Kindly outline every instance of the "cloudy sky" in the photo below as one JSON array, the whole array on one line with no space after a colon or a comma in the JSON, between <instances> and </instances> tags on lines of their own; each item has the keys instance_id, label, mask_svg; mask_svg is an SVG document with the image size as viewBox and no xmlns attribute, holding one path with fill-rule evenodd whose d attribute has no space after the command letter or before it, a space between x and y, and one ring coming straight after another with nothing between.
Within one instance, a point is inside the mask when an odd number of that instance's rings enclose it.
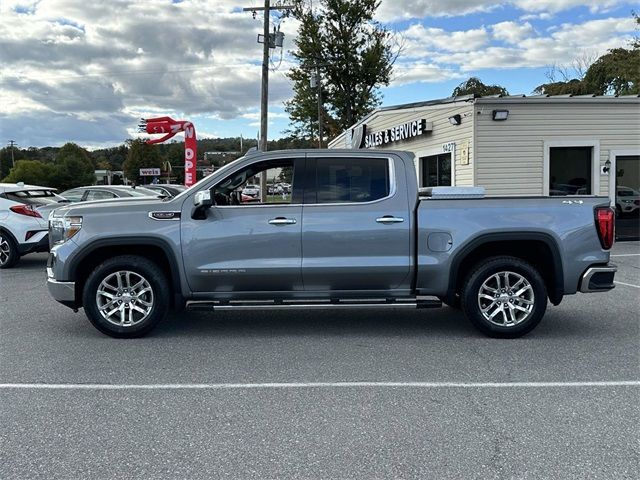
<instances>
[{"instance_id":1,"label":"cloudy sky","mask_svg":"<svg viewBox=\"0 0 640 480\"><path fill-rule=\"evenodd\" d=\"M0 0L0 141L3 146L11 138L21 147L55 145L73 141L90 148L114 145L135 135L138 118L165 115L193 121L200 137L256 136L259 128L261 46L256 41L263 19L242 11L242 7L259 6L262 0L111 0L107 1L67 0ZM546 81L545 74L550 65L571 65L576 58L595 58L610 48L627 45L636 32L630 12L638 3L621 0L383 0L377 18L404 39L404 52L396 65L393 83L383 90L384 106L449 96L455 86L473 74L487 83L500 83L512 93L530 94L536 86ZM295 20L272 17L286 34L284 51L273 53L270 81L270 115L269 138L279 138L288 126L282 103L291 96L291 85L285 74L291 64L287 50L292 48L296 32Z\"/></svg>"}]
</instances>

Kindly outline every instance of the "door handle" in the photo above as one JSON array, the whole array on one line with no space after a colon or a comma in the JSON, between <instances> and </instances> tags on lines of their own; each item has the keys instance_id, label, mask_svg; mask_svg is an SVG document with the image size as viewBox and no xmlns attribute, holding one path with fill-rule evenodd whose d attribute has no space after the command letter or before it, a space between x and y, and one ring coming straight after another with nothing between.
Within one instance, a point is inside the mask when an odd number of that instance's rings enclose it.
<instances>
[{"instance_id":1,"label":"door handle","mask_svg":"<svg viewBox=\"0 0 640 480\"><path fill-rule=\"evenodd\" d=\"M396 217L389 215L386 216L380 217L376 219L376 222L386 224L399 223L404 222L404 218Z\"/></svg>"},{"instance_id":2,"label":"door handle","mask_svg":"<svg viewBox=\"0 0 640 480\"><path fill-rule=\"evenodd\" d=\"M286 225L295 224L297 223L296 219L291 219L283 217L276 217L276 218L269 220L268 223L272 225Z\"/></svg>"}]
</instances>

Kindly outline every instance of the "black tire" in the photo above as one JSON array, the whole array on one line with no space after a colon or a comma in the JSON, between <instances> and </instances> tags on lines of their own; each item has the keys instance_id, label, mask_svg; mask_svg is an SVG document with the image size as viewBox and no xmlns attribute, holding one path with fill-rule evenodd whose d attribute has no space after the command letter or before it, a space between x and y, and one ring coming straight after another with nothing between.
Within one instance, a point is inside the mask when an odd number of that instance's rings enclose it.
<instances>
[{"instance_id":1,"label":"black tire","mask_svg":"<svg viewBox=\"0 0 640 480\"><path fill-rule=\"evenodd\" d=\"M103 333L115 338L137 338L145 335L158 325L166 316L170 307L170 289L166 274L152 261L144 257L131 255L113 257L99 265L89 276L84 286L83 293L83 305L87 316L93 326ZM117 272L131 272L130 278L132 283L136 283L141 279L147 282L138 288L137 292L146 291L137 295L132 296L126 287L118 291L102 288L101 290L107 292L114 291L114 301L102 295L98 298L97 292L103 281L111 284L117 281L117 277L120 276L124 286L126 274ZM115 299L119 299L118 311L115 315L130 311L134 321L127 325L126 321L130 320L129 313L124 313L125 323L115 324L100 313L98 301L104 304L114 303L109 308L116 306ZM137 301L137 308L147 311L146 316L134 308ZM144 306L150 303L150 307Z\"/></svg>"},{"instance_id":2,"label":"black tire","mask_svg":"<svg viewBox=\"0 0 640 480\"><path fill-rule=\"evenodd\" d=\"M14 267L20 261L20 255L17 246L11 235L3 231L0 231L0 269L6 269Z\"/></svg>"},{"instance_id":3,"label":"black tire","mask_svg":"<svg viewBox=\"0 0 640 480\"><path fill-rule=\"evenodd\" d=\"M462 293L462 310L473 325L486 335L497 338L516 338L525 335L538 325L545 313L547 304L547 293L544 281L539 272L530 264L516 257L502 256L489 258L477 265L467 277ZM502 284L518 285L519 279L525 280L517 286L517 291L499 287L496 278L500 278ZM487 316L495 315L494 320L487 319L481 310L481 305L485 308ZM497 299L489 290L499 290ZM521 295L514 295L524 288L526 290ZM485 298L491 294L494 298Z\"/></svg>"}]
</instances>

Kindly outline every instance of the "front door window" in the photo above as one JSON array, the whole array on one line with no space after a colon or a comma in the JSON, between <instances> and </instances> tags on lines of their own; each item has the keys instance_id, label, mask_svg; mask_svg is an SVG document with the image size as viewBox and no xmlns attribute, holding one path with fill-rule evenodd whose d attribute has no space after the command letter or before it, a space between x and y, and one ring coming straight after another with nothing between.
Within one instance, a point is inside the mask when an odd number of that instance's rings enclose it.
<instances>
[{"instance_id":1,"label":"front door window","mask_svg":"<svg viewBox=\"0 0 640 480\"><path fill-rule=\"evenodd\" d=\"M293 160L280 160L257 163L229 176L217 185L214 190L215 205L222 206L253 205L258 204L291 204L293 189Z\"/></svg>"}]
</instances>

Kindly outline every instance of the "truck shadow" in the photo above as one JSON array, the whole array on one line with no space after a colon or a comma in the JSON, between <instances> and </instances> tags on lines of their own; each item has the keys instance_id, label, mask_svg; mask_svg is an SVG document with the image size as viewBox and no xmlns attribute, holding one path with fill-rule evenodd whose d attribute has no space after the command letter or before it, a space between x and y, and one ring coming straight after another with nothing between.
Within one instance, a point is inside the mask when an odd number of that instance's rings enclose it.
<instances>
[{"instance_id":1,"label":"truck shadow","mask_svg":"<svg viewBox=\"0 0 640 480\"><path fill-rule=\"evenodd\" d=\"M383 311L367 310L317 310L233 312L194 312L173 314L152 333L153 337L196 336L234 337L243 336L330 336L334 335L397 336L431 336L438 335L471 337L479 334L460 312L450 308L429 310L387 310Z\"/></svg>"}]
</instances>

